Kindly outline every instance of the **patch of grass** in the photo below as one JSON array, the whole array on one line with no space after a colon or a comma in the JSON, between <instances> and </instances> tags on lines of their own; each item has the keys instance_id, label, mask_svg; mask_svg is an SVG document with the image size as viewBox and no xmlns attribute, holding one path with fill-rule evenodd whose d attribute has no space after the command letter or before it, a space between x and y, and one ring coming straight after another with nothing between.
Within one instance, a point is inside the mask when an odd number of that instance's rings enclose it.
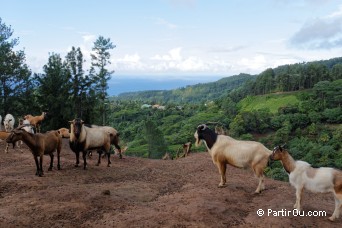
<instances>
[{"instance_id":1,"label":"patch of grass","mask_svg":"<svg viewBox=\"0 0 342 228\"><path fill-rule=\"evenodd\" d=\"M240 111L250 111L264 109L269 109L271 113L277 113L279 108L281 107L285 107L291 105L295 105L301 102L297 99L297 94L293 93L286 93L284 94L270 94L258 96L248 96L239 102L238 107Z\"/></svg>"}]
</instances>

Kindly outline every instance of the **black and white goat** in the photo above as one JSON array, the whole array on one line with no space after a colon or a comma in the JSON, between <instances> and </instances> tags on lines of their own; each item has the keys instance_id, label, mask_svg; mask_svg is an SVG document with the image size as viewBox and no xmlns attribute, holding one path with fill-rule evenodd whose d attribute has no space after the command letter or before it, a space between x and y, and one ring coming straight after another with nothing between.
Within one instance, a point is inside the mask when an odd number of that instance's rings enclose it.
<instances>
[{"instance_id":1,"label":"black and white goat","mask_svg":"<svg viewBox=\"0 0 342 228\"><path fill-rule=\"evenodd\" d=\"M264 184L264 169L268 163L269 157L273 151L268 150L264 145L258 142L252 141L245 141L237 140L225 135L220 135L216 134L213 130L209 129L204 123L198 126L194 136L196 140L196 146L200 145L203 140L212 158L213 163L218 167L221 176L221 180L218 187L224 187L226 184L226 176L225 176L227 164L231 165L235 167L242 168L251 167L254 172L259 179L259 183L257 188L255 192L258 193L265 189Z\"/></svg>"}]
</instances>

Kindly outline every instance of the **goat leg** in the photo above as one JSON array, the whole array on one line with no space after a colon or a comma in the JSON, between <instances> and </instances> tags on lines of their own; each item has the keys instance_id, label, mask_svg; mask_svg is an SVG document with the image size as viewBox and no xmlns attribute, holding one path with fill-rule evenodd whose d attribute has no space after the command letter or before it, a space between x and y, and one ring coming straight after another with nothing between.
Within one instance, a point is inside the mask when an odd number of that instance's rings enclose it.
<instances>
[{"instance_id":1,"label":"goat leg","mask_svg":"<svg viewBox=\"0 0 342 228\"><path fill-rule=\"evenodd\" d=\"M43 156L45 155L41 154L40 157L40 168L39 166L40 170L39 176L42 177L44 175L43 170Z\"/></svg>"},{"instance_id":2,"label":"goat leg","mask_svg":"<svg viewBox=\"0 0 342 228\"><path fill-rule=\"evenodd\" d=\"M108 152L107 155L108 162L107 167L110 167L111 162L110 159L110 152Z\"/></svg>"},{"instance_id":3,"label":"goat leg","mask_svg":"<svg viewBox=\"0 0 342 228\"><path fill-rule=\"evenodd\" d=\"M36 174L34 174L38 176L39 174L39 165L37 156L34 156L34 158L36 166Z\"/></svg>"},{"instance_id":4,"label":"goat leg","mask_svg":"<svg viewBox=\"0 0 342 228\"><path fill-rule=\"evenodd\" d=\"M87 152L85 151L82 152L84 164L84 170L88 169L85 167L87 166L86 157Z\"/></svg>"},{"instance_id":5,"label":"goat leg","mask_svg":"<svg viewBox=\"0 0 342 228\"><path fill-rule=\"evenodd\" d=\"M75 167L78 167L79 165L79 152L75 152L76 156L76 162Z\"/></svg>"},{"instance_id":6,"label":"goat leg","mask_svg":"<svg viewBox=\"0 0 342 228\"><path fill-rule=\"evenodd\" d=\"M51 171L53 167L53 164L54 156L52 152L50 155L50 165L48 171Z\"/></svg>"},{"instance_id":7,"label":"goat leg","mask_svg":"<svg viewBox=\"0 0 342 228\"><path fill-rule=\"evenodd\" d=\"M102 151L100 150L97 151L99 155L98 161L96 165L97 166L99 166L100 162L101 164L101 159Z\"/></svg>"},{"instance_id":8,"label":"goat leg","mask_svg":"<svg viewBox=\"0 0 342 228\"><path fill-rule=\"evenodd\" d=\"M123 158L122 155L121 147L117 144L114 144L114 145L118 151L119 155L119 158L122 159Z\"/></svg>"},{"instance_id":9,"label":"goat leg","mask_svg":"<svg viewBox=\"0 0 342 228\"><path fill-rule=\"evenodd\" d=\"M57 166L58 170L61 170L60 161L60 153L58 150L57 154L57 158L58 162Z\"/></svg>"},{"instance_id":10,"label":"goat leg","mask_svg":"<svg viewBox=\"0 0 342 228\"><path fill-rule=\"evenodd\" d=\"M219 172L221 176L221 180L218 186L218 187L222 188L220 187L225 187L226 185L226 175L225 177L226 169L226 163L222 162L218 162L217 165L219 169Z\"/></svg>"}]
</instances>

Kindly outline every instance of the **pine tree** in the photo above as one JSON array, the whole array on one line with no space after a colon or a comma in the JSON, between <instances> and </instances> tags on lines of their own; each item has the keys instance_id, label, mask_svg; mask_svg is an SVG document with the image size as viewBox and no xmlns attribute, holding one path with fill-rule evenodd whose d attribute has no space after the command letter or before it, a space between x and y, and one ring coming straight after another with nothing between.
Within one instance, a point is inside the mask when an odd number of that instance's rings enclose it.
<instances>
[{"instance_id":1,"label":"pine tree","mask_svg":"<svg viewBox=\"0 0 342 228\"><path fill-rule=\"evenodd\" d=\"M14 52L14 48L20 43L18 38L11 39L13 32L12 28L3 23L0 17L0 107L2 107L3 114L11 112L12 114L16 114L22 107L17 107L10 104L18 100L22 94L24 94L30 79L31 72L30 71L25 63L25 54L23 50L15 51Z\"/></svg>"},{"instance_id":2,"label":"pine tree","mask_svg":"<svg viewBox=\"0 0 342 228\"><path fill-rule=\"evenodd\" d=\"M90 74L95 83L95 92L99 99L101 103L98 105L99 111L103 116L102 120L102 124L105 125L105 106L107 96L108 82L110 80L111 76L115 71L109 71L107 68L108 65L111 64L110 59L110 50L115 48L116 46L111 43L110 38L106 39L102 36L99 36L97 40L94 42L94 46L92 49L94 52L94 54L91 54L92 63L91 64L92 66L90 70Z\"/></svg>"},{"instance_id":3,"label":"pine tree","mask_svg":"<svg viewBox=\"0 0 342 228\"><path fill-rule=\"evenodd\" d=\"M59 54L50 54L47 64L43 66L44 74L35 75L39 84L38 90L38 102L41 106L41 111L48 111L48 115L49 121L45 121L46 129L57 129L63 126L67 126L67 121L71 119L72 111L70 107L69 98L69 91L70 85L68 82L68 78L66 68Z\"/></svg>"}]
</instances>

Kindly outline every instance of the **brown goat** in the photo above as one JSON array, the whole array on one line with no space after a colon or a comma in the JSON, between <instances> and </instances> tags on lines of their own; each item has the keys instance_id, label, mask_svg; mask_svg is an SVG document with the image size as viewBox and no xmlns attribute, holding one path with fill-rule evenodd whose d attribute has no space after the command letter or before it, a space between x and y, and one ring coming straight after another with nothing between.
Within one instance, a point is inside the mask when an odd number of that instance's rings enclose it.
<instances>
[{"instance_id":1,"label":"brown goat","mask_svg":"<svg viewBox=\"0 0 342 228\"><path fill-rule=\"evenodd\" d=\"M61 128L57 130L57 131L60 135L62 138L70 138L70 136L69 129L65 128Z\"/></svg>"},{"instance_id":2,"label":"brown goat","mask_svg":"<svg viewBox=\"0 0 342 228\"><path fill-rule=\"evenodd\" d=\"M24 119L28 120L29 121L31 125L35 127L37 133L38 132L39 134L40 130L40 126L45 117L47 113L45 112L41 112L43 113L39 116L33 116L29 114L25 116L24 115Z\"/></svg>"},{"instance_id":3,"label":"brown goat","mask_svg":"<svg viewBox=\"0 0 342 228\"><path fill-rule=\"evenodd\" d=\"M0 139L2 140L6 140L10 134L10 132L2 131L0 131ZM9 144L7 142L6 144L5 153L8 153ZM15 147L15 143L13 143L13 148Z\"/></svg>"},{"instance_id":4,"label":"brown goat","mask_svg":"<svg viewBox=\"0 0 342 228\"><path fill-rule=\"evenodd\" d=\"M35 162L37 170L35 175L43 176L43 167L42 169L43 161L43 155L50 155L50 165L48 170L51 171L53 166L54 153L57 149L57 156L58 162L57 167L59 171L61 169L60 164L60 155L62 143L62 140L60 136L57 131L50 131L46 133L41 133L33 134L27 132L23 129L24 125L13 130L10 135L6 140L7 143L13 143L21 139L30 149L34 157ZM38 156L41 157L38 162Z\"/></svg>"}]
</instances>

